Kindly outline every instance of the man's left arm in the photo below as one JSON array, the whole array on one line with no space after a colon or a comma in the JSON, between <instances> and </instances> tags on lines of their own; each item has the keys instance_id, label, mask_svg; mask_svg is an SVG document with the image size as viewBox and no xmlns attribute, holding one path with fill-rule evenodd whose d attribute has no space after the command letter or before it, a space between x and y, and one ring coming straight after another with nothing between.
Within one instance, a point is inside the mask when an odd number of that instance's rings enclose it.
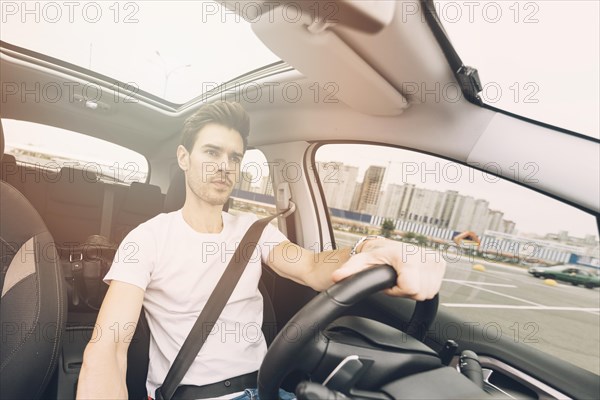
<instances>
[{"instance_id":1,"label":"man's left arm","mask_svg":"<svg viewBox=\"0 0 600 400\"><path fill-rule=\"evenodd\" d=\"M351 248L346 248L314 253L288 241L282 242L271 250L267 264L279 275L311 287L318 291L324 290L333 284L357 272L376 265L384 264L391 265L396 271L398 275L396 286L385 291L387 294L421 300L430 299L439 291L445 270L446 263L439 252L421 248L415 245L379 238L364 241L357 246L355 255L350 256Z\"/></svg>"}]
</instances>

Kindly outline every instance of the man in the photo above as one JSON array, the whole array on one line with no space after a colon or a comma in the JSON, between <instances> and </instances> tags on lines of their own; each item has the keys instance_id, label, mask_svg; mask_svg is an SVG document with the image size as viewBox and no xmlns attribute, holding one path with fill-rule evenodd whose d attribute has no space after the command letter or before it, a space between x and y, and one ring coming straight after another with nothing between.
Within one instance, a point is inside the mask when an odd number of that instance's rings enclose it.
<instances>
[{"instance_id":1,"label":"man","mask_svg":"<svg viewBox=\"0 0 600 400\"><path fill-rule=\"evenodd\" d=\"M155 391L162 383L173 361L241 239L256 217L250 214L234 215L221 211L240 175L240 164L247 145L249 130L249 116L238 103L219 102L203 106L185 122L181 144L177 150L178 164L185 174L186 200L182 210L159 215L136 228L124 239L105 280L110 286L99 313L93 337L98 339L86 347L77 393L77 399L115 399L128 398L125 384L127 351L142 305L145 310L152 335L147 386L149 396L154 397ZM282 233L268 224L250 261L214 328L181 384L202 386L258 370L267 348L260 328L262 320L262 297L258 289L262 261L280 275L320 291L350 275L375 264L391 264L399 275L397 286L387 290L388 294L422 300L433 297L439 290L445 267L443 260L425 260L418 255L406 256L401 243L379 238L361 241L355 248L356 255L350 256L350 248L315 254L288 241Z\"/></svg>"}]
</instances>

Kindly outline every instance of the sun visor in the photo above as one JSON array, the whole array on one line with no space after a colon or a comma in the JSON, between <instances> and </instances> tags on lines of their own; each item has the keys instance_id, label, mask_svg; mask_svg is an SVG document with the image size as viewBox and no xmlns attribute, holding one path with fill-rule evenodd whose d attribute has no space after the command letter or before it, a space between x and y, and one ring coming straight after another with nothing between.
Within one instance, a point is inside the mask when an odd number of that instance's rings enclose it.
<instances>
[{"instance_id":1,"label":"sun visor","mask_svg":"<svg viewBox=\"0 0 600 400\"><path fill-rule=\"evenodd\" d=\"M355 110L372 115L391 116L399 114L408 107L407 99L363 59L332 30L336 23L317 18L308 13L297 14L293 18L284 12L271 12L268 18L261 17L252 22L252 28L256 34L270 50L309 79L316 82L325 90Z\"/></svg>"},{"instance_id":2,"label":"sun visor","mask_svg":"<svg viewBox=\"0 0 600 400\"><path fill-rule=\"evenodd\" d=\"M306 1L288 0L273 1L269 0L254 1L238 0L217 0L229 11L238 15L251 23L255 22L260 18L266 18L270 19L273 12L282 12L291 19L295 19L297 15L302 14L310 15L315 19L326 20L350 28L367 33L377 33L394 20L395 1L351 0Z\"/></svg>"}]
</instances>

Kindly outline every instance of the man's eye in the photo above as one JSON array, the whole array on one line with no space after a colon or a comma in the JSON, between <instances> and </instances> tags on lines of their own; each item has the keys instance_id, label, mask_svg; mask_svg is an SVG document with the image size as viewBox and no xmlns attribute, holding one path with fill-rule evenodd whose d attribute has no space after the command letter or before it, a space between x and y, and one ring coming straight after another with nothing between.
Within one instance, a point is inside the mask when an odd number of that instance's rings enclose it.
<instances>
[{"instance_id":1,"label":"man's eye","mask_svg":"<svg viewBox=\"0 0 600 400\"><path fill-rule=\"evenodd\" d=\"M233 162L237 164L241 163L241 159L238 157L234 157L230 160Z\"/></svg>"},{"instance_id":2,"label":"man's eye","mask_svg":"<svg viewBox=\"0 0 600 400\"><path fill-rule=\"evenodd\" d=\"M207 150L206 153L211 156L217 156L217 152L213 150Z\"/></svg>"}]
</instances>

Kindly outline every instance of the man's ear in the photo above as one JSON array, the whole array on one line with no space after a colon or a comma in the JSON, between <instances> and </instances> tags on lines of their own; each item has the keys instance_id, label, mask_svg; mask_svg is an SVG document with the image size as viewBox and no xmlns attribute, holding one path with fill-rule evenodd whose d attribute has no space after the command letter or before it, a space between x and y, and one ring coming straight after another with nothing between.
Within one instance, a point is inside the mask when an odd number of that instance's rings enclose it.
<instances>
[{"instance_id":1,"label":"man's ear","mask_svg":"<svg viewBox=\"0 0 600 400\"><path fill-rule=\"evenodd\" d=\"M182 145L179 145L177 149L177 159L179 166L183 171L187 171L189 168L189 161L190 155L186 148Z\"/></svg>"}]
</instances>

